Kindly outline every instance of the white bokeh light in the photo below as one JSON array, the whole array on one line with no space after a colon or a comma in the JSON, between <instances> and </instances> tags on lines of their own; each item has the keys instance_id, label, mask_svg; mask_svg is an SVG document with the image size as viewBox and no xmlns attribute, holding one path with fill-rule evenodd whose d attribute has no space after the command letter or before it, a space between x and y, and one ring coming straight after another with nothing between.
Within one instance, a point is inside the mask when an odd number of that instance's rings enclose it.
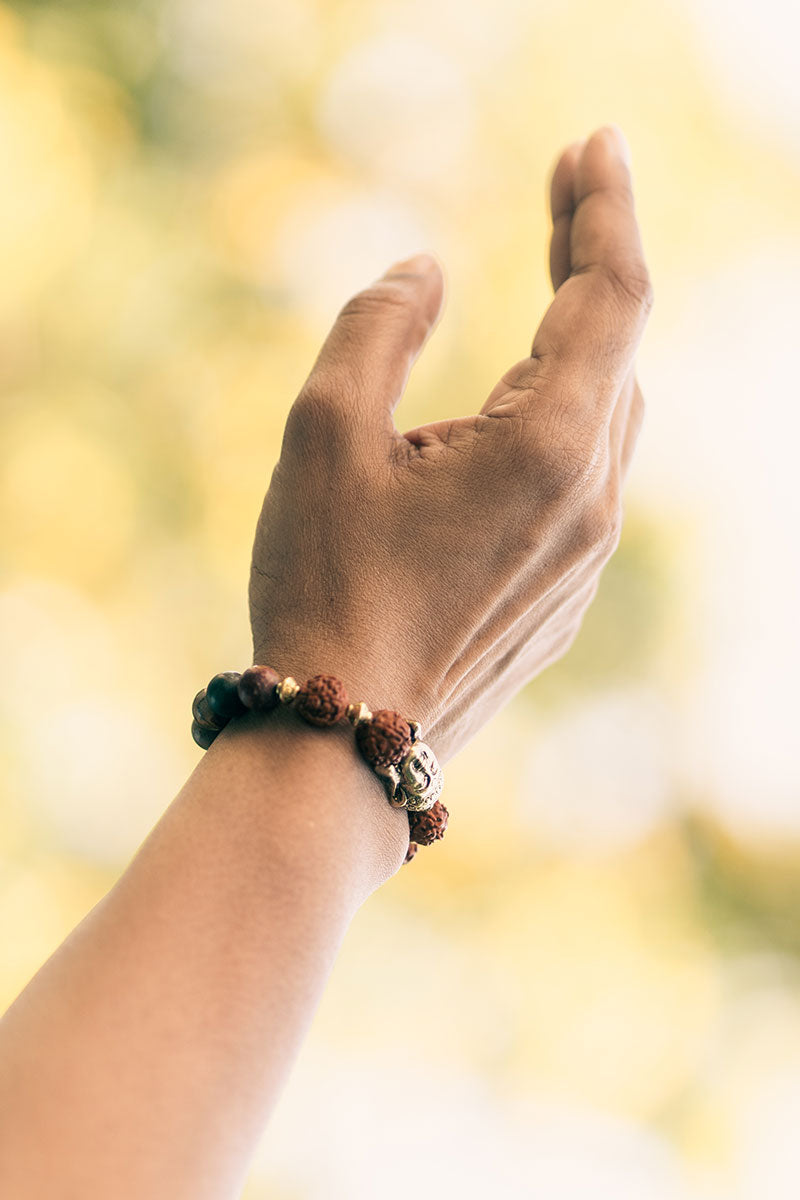
<instances>
[{"instance_id":1,"label":"white bokeh light","mask_svg":"<svg viewBox=\"0 0 800 1200\"><path fill-rule=\"evenodd\" d=\"M790 0L760 0L757 5L750 0L691 0L692 21L703 36L706 66L715 77L715 86L724 89L727 101L746 119L757 121L762 133L779 131L790 138L800 151L800 70L798 66L798 46L800 42L800 8Z\"/></svg>"},{"instance_id":2,"label":"white bokeh light","mask_svg":"<svg viewBox=\"0 0 800 1200\"><path fill-rule=\"evenodd\" d=\"M122 700L124 656L106 615L78 592L55 582L28 578L0 595L0 658L4 666L5 685L0 714L14 754L14 777L32 814L67 851L102 864L120 865L137 847L186 776L186 757L154 715L133 698Z\"/></svg>"},{"instance_id":3,"label":"white bokeh light","mask_svg":"<svg viewBox=\"0 0 800 1200\"><path fill-rule=\"evenodd\" d=\"M735 1200L796 1200L800 1183L800 1142L796 1136L800 1124L800 1072L788 1071L770 1077L754 1090L737 1138L739 1187Z\"/></svg>"},{"instance_id":4,"label":"white bokeh light","mask_svg":"<svg viewBox=\"0 0 800 1200\"><path fill-rule=\"evenodd\" d=\"M533 4L528 0L493 0L489 3L464 4L462 0L438 0L434 5L428 0L387 0L384 7L386 25L396 31L401 29L417 33L422 29L429 40L444 49L462 65L467 65L471 78L488 77L501 66L508 56L518 51L553 13L558 13L562 0L538 0Z\"/></svg>"},{"instance_id":5,"label":"white bokeh light","mask_svg":"<svg viewBox=\"0 0 800 1200\"><path fill-rule=\"evenodd\" d=\"M119 865L132 855L185 777L185 762L172 740L147 713L133 704L104 700L102 696L51 707L34 732L30 726L20 745L32 811L45 823L67 851L102 864Z\"/></svg>"},{"instance_id":6,"label":"white bokeh light","mask_svg":"<svg viewBox=\"0 0 800 1200\"><path fill-rule=\"evenodd\" d=\"M582 705L571 706L563 715L541 718L520 779L519 817L531 825L539 842L559 851L576 853L617 851L645 837L669 813L670 777L669 766L670 722L667 708L655 693L638 689L605 694Z\"/></svg>"},{"instance_id":7,"label":"white bokeh light","mask_svg":"<svg viewBox=\"0 0 800 1200\"><path fill-rule=\"evenodd\" d=\"M31 712L45 710L53 703L62 704L90 686L90 679L111 678L121 668L121 654L110 623L104 612L77 590L55 580L18 576L13 585L0 593L0 659L3 663L5 686L0 697L0 718L6 727L19 723L20 729L28 723Z\"/></svg>"},{"instance_id":8,"label":"white bokeh light","mask_svg":"<svg viewBox=\"0 0 800 1200\"><path fill-rule=\"evenodd\" d=\"M635 1122L618 1119L590 1109L530 1099L519 1101L499 1097L483 1079L465 1070L437 1070L399 1044L368 1060L315 1047L304 1050L253 1164L251 1178L317 1200L405 1200L411 1187L419 1199L457 1196L462 1200L485 1200L485 1196L501 1196L505 1200L636 1200L701 1200L684 1176L676 1156L664 1141ZM315 1155L308 1155L308 1128L314 1128Z\"/></svg>"},{"instance_id":9,"label":"white bokeh light","mask_svg":"<svg viewBox=\"0 0 800 1200\"><path fill-rule=\"evenodd\" d=\"M474 117L471 92L458 61L436 46L411 36L382 36L356 46L336 65L318 104L318 124L327 143L340 154L375 173L397 180L424 180L448 175L470 144Z\"/></svg>"},{"instance_id":10,"label":"white bokeh light","mask_svg":"<svg viewBox=\"0 0 800 1200\"><path fill-rule=\"evenodd\" d=\"M312 193L298 199L279 232L274 258L282 284L302 311L327 324L349 296L382 273L395 260L427 249L429 240L421 222L413 212L388 192L371 192L344 197L337 203L324 203Z\"/></svg>"},{"instance_id":11,"label":"white bokeh light","mask_svg":"<svg viewBox=\"0 0 800 1200\"><path fill-rule=\"evenodd\" d=\"M796 483L800 417L796 371L796 300L800 250L781 244L735 264L689 291L683 313L664 349L649 355L647 420L634 473L635 485L655 510L666 507L692 514L688 600L696 643L695 665L683 709L683 769L688 790L742 834L800 834L800 762L797 755L797 680L800 676L800 638L796 636L800 581L800 495Z\"/></svg>"}]
</instances>

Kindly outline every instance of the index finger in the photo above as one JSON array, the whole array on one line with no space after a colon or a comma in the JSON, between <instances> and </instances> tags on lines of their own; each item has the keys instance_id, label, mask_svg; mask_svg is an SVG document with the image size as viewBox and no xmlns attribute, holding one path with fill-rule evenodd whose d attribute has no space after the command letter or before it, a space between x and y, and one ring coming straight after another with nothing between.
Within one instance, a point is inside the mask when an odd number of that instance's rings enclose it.
<instances>
[{"instance_id":1,"label":"index finger","mask_svg":"<svg viewBox=\"0 0 800 1200\"><path fill-rule=\"evenodd\" d=\"M652 292L635 211L627 143L617 127L609 126L597 131L587 142L575 169L574 190L575 206L571 218L569 246L569 276L558 289L533 341L532 356L552 354L579 367L604 360L622 383L640 339L652 301Z\"/></svg>"},{"instance_id":2,"label":"index finger","mask_svg":"<svg viewBox=\"0 0 800 1200\"><path fill-rule=\"evenodd\" d=\"M518 363L502 377L505 386L517 390L534 389L540 376L564 370L581 382L581 393L592 406L600 405L609 414L629 371L652 304L652 292L635 213L627 146L621 131L610 125L599 130L586 142L574 168L573 205L569 226L567 276L560 284L534 338L531 357ZM499 386L482 411L491 413L493 404L501 398Z\"/></svg>"}]
</instances>

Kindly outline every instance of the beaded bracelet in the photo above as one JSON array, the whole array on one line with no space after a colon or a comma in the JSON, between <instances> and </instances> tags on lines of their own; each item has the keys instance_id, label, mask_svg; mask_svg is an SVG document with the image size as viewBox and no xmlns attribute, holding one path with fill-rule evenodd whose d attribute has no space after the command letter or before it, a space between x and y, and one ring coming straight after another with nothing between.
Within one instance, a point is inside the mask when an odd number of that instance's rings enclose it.
<instances>
[{"instance_id":1,"label":"beaded bracelet","mask_svg":"<svg viewBox=\"0 0 800 1200\"><path fill-rule=\"evenodd\" d=\"M406 720L396 711L385 709L372 713L364 702L350 703L342 682L331 675L317 674L300 686L291 676L283 678L269 666L255 665L242 672L222 672L213 677L206 688L197 693L192 706L192 737L203 750L207 749L230 720L248 711L267 712L282 704L293 707L306 722L316 726L331 726L345 718L354 726L357 745L363 757L384 783L390 805L408 810L410 846L403 862L410 862L420 845L428 846L445 835L449 813L439 799L443 784L442 770L431 748L421 740L419 722Z\"/></svg>"}]
</instances>

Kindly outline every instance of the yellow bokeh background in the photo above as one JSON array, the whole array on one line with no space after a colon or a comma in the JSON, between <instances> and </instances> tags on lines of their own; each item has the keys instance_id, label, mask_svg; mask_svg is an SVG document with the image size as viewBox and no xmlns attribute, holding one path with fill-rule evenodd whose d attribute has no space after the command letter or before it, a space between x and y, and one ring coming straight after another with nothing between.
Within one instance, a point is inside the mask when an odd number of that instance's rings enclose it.
<instances>
[{"instance_id":1,"label":"yellow bokeh background","mask_svg":"<svg viewBox=\"0 0 800 1200\"><path fill-rule=\"evenodd\" d=\"M541 0L291 0L33 1L0 4L0 663L0 1000L4 1007L119 873L198 759L185 718L190 697L214 671L250 661L245 588L253 528L290 405L340 304L399 257L432 248L446 267L447 309L396 414L401 429L478 408L501 371L524 354L548 298L546 181L560 147L613 120L632 143L638 209L657 298L639 364L649 412L627 490L625 531L578 641L566 659L533 682L448 766L449 837L392 880L357 916L285 1095L252 1166L245 1200L393 1200L401 1195L603 1200L779 1200L797 1195L800 1161L800 769L797 765L798 397L794 359L800 267L800 21L783 0Z\"/></svg>"}]
</instances>

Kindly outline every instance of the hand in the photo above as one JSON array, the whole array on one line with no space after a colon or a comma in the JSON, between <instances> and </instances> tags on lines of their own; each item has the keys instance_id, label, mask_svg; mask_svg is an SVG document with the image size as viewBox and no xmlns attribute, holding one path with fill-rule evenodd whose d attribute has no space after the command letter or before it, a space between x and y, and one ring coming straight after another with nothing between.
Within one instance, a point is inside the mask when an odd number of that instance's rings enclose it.
<instances>
[{"instance_id":1,"label":"hand","mask_svg":"<svg viewBox=\"0 0 800 1200\"><path fill-rule=\"evenodd\" d=\"M345 304L288 416L283 443L257 528L249 590L255 659L300 679L323 670L340 676L352 698L417 719L439 757L445 761L522 686L570 647L598 583L599 573L619 541L622 488L642 417L642 397L634 378L634 357L653 300L634 212L626 142L613 126L564 151L552 177L551 273L555 296L534 338L531 354L507 370L478 413L440 421L400 434L391 419L411 367L439 318L444 282L436 260L424 255L400 264Z\"/></svg>"}]
</instances>

